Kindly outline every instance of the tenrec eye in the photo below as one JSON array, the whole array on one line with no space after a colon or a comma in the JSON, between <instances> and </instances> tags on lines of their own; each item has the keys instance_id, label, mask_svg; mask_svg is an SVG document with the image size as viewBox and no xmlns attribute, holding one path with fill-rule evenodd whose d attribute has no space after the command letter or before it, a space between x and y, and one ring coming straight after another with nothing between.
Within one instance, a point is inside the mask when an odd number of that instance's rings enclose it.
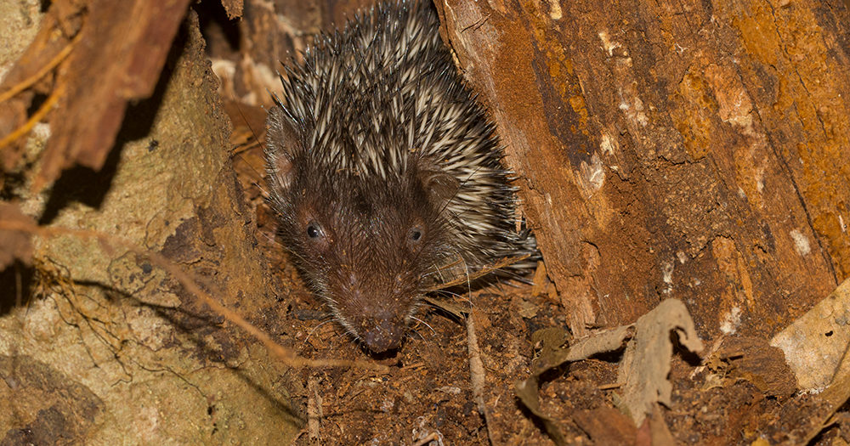
<instances>
[{"instance_id":1,"label":"tenrec eye","mask_svg":"<svg viewBox=\"0 0 850 446\"><path fill-rule=\"evenodd\" d=\"M306 232L308 237L312 239L316 239L320 237L321 233L317 226L315 224L311 224L307 226Z\"/></svg>"},{"instance_id":2,"label":"tenrec eye","mask_svg":"<svg viewBox=\"0 0 850 446\"><path fill-rule=\"evenodd\" d=\"M422 236L422 232L419 228L415 228L411 230L410 235L410 239L415 242L419 241Z\"/></svg>"}]
</instances>

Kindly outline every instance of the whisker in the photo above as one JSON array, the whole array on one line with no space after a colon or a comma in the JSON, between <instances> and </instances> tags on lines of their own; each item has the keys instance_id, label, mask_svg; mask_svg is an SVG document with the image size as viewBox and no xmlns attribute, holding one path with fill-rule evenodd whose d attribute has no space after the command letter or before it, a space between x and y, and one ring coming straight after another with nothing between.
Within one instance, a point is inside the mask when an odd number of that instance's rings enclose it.
<instances>
[{"instance_id":1,"label":"whisker","mask_svg":"<svg viewBox=\"0 0 850 446\"><path fill-rule=\"evenodd\" d=\"M412 334L413 335L418 339L422 340L426 339L421 334L419 331L412 327L408 327L407 330L406 336L413 338Z\"/></svg>"},{"instance_id":2,"label":"whisker","mask_svg":"<svg viewBox=\"0 0 850 446\"><path fill-rule=\"evenodd\" d=\"M307 342L314 333L322 326L334 320L332 316L331 315L329 319L322 322L317 325L309 332L307 337L302 341L306 344Z\"/></svg>"},{"instance_id":3,"label":"whisker","mask_svg":"<svg viewBox=\"0 0 850 446\"><path fill-rule=\"evenodd\" d=\"M427 323L421 319L418 318L414 316L410 316L410 318L424 325L431 330L432 334L436 334L436 331Z\"/></svg>"}]
</instances>

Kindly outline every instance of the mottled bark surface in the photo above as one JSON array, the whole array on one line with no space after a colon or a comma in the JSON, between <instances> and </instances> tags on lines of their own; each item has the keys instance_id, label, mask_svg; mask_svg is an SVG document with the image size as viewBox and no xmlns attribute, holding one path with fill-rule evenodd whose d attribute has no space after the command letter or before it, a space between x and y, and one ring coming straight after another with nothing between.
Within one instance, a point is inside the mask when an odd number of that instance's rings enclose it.
<instances>
[{"instance_id":1,"label":"mottled bark surface","mask_svg":"<svg viewBox=\"0 0 850 446\"><path fill-rule=\"evenodd\" d=\"M667 296L686 301L703 335L713 336L740 323L742 333L771 336L833 290L850 271L850 238L846 230L850 177L848 133L847 4L840 2L744 1L714 2L450 2L440 6L449 41L467 75L489 105L509 152L508 161L519 174L525 206L575 333L583 334L588 326L631 322Z\"/></svg>"}]
</instances>

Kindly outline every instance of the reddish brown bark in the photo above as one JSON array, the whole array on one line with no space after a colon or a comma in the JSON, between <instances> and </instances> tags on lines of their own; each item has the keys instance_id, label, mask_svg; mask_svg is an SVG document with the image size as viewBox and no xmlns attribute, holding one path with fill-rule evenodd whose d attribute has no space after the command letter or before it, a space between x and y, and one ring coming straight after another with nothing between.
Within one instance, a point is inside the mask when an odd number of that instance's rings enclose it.
<instances>
[{"instance_id":1,"label":"reddish brown bark","mask_svg":"<svg viewBox=\"0 0 850 446\"><path fill-rule=\"evenodd\" d=\"M686 301L704 335L714 335L739 313L743 332L766 335L776 332L830 292L850 271L850 239L846 230L850 177L847 111L847 6L840 2L744 2L578 2L556 3L449 1L440 6L449 41L468 77L489 105L510 153L508 161L520 175L526 214L536 230L551 278L556 282L573 331L581 334L589 324L613 325L633 320L665 297L677 297Z\"/></svg>"}]
</instances>

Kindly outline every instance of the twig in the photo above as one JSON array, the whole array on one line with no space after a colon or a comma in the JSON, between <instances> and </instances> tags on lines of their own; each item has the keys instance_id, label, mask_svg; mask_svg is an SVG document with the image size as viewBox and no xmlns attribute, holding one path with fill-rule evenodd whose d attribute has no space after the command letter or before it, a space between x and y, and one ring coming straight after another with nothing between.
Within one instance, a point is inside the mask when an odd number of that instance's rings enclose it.
<instances>
[{"instance_id":1,"label":"twig","mask_svg":"<svg viewBox=\"0 0 850 446\"><path fill-rule=\"evenodd\" d=\"M318 390L318 384L316 376L309 378L307 387L308 397L307 411L308 419L308 435L312 444L319 444L320 438L320 433L319 435L321 419L323 417L322 408L322 398Z\"/></svg>"},{"instance_id":2,"label":"twig","mask_svg":"<svg viewBox=\"0 0 850 446\"><path fill-rule=\"evenodd\" d=\"M50 111L64 91L63 84L57 84L50 96L32 116L27 121L24 125L14 131L1 140L0 141L0 150L1 150L14 141L22 137L31 131L32 128Z\"/></svg>"},{"instance_id":3,"label":"twig","mask_svg":"<svg viewBox=\"0 0 850 446\"><path fill-rule=\"evenodd\" d=\"M474 400L477 404L479 413L484 419L488 434L490 444L496 444L494 436L493 428L488 416L488 411L484 399L485 378L486 376L484 367L480 355L480 351L473 321L473 315L470 313L466 318L468 348L471 379L471 386Z\"/></svg>"},{"instance_id":4,"label":"twig","mask_svg":"<svg viewBox=\"0 0 850 446\"><path fill-rule=\"evenodd\" d=\"M185 272L177 265L162 255L148 250L138 246L133 243L92 230L76 229L60 227L44 227L26 222L5 220L0 222L0 229L17 231L45 237L51 237L59 235L70 235L81 238L90 239L95 239L108 250L112 250L117 246L147 258L156 265L162 268L183 285L185 289L197 297L214 311L258 340L275 356L291 367L356 367L369 369L385 373L389 370L387 366L363 361L334 360L328 359L312 360L298 356L295 352L276 343L266 334L252 325L238 314L220 304L216 299L206 292Z\"/></svg>"},{"instance_id":5,"label":"twig","mask_svg":"<svg viewBox=\"0 0 850 446\"><path fill-rule=\"evenodd\" d=\"M497 270L511 265L526 259L530 257L529 253L524 255L512 257L506 257L501 259L492 265L487 266L478 271L468 275L463 275L451 281L437 284L425 290L427 292L433 292L459 285L469 283L469 281L475 280Z\"/></svg>"},{"instance_id":6,"label":"twig","mask_svg":"<svg viewBox=\"0 0 850 446\"><path fill-rule=\"evenodd\" d=\"M431 433L417 442L412 445L415 446L423 446L428 444L432 441L438 441L439 444L442 445L442 437L440 433L436 432L431 432Z\"/></svg>"},{"instance_id":7,"label":"twig","mask_svg":"<svg viewBox=\"0 0 850 446\"><path fill-rule=\"evenodd\" d=\"M0 102L3 102L13 97L31 86L56 66L69 55L83 34L79 32L72 41L66 46L43 67L36 73L15 85L8 90L0 94Z\"/></svg>"}]
</instances>

